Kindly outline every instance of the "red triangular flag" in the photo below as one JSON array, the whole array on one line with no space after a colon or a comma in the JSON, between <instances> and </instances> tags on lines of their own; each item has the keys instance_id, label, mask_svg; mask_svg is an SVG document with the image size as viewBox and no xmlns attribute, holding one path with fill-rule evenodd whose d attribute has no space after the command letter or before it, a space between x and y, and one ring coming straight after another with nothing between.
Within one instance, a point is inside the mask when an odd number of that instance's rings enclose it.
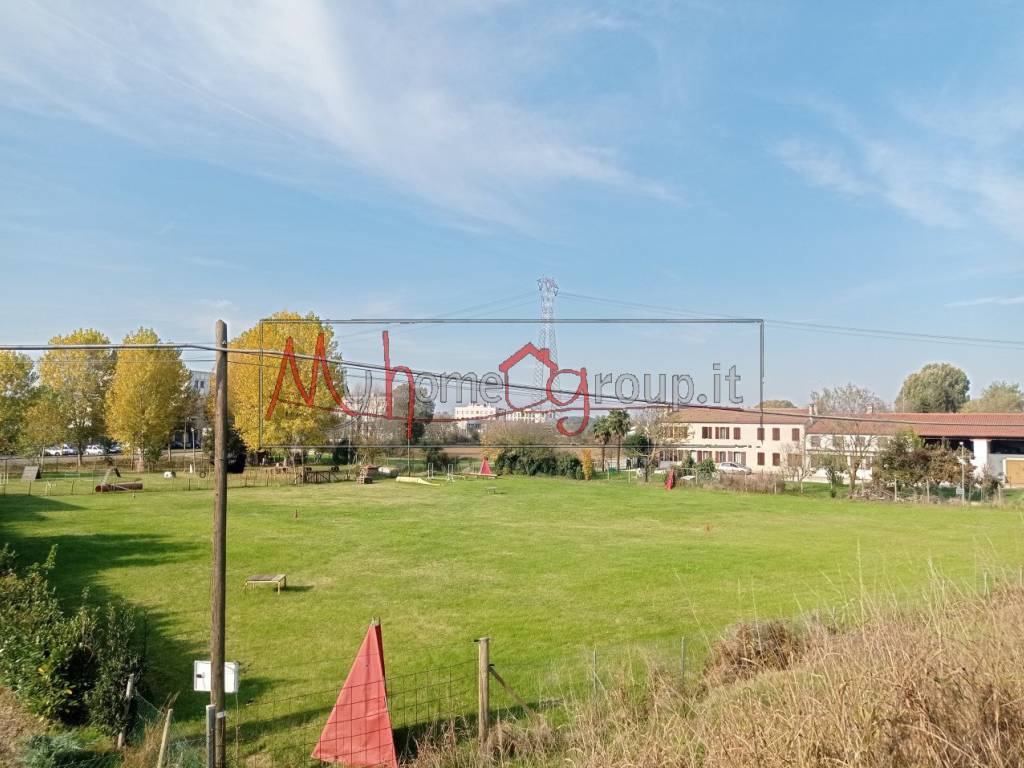
<instances>
[{"instance_id":1,"label":"red triangular flag","mask_svg":"<svg viewBox=\"0 0 1024 768\"><path fill-rule=\"evenodd\" d=\"M483 459L480 470L478 474L482 476L492 476L493 474L489 466L489 463L486 455Z\"/></svg>"},{"instance_id":2,"label":"red triangular flag","mask_svg":"<svg viewBox=\"0 0 1024 768\"><path fill-rule=\"evenodd\" d=\"M393 768L398 767L390 717L387 706L381 629L379 623L370 626L312 756L320 760L354 766L386 766Z\"/></svg>"}]
</instances>

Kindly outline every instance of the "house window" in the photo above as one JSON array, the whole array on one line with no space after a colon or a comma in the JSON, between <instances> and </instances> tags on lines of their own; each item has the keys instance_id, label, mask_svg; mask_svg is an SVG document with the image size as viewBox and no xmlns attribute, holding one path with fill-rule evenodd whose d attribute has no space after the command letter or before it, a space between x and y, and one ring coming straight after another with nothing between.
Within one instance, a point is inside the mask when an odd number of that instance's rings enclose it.
<instances>
[{"instance_id":1,"label":"house window","mask_svg":"<svg viewBox=\"0 0 1024 768\"><path fill-rule=\"evenodd\" d=\"M772 440L777 441L781 440L781 432L780 428L772 428Z\"/></svg>"},{"instance_id":2,"label":"house window","mask_svg":"<svg viewBox=\"0 0 1024 768\"><path fill-rule=\"evenodd\" d=\"M730 435L730 427L715 427L715 439L729 439Z\"/></svg>"},{"instance_id":3,"label":"house window","mask_svg":"<svg viewBox=\"0 0 1024 768\"><path fill-rule=\"evenodd\" d=\"M762 442L765 438L765 430L762 426L757 429L757 440Z\"/></svg>"},{"instance_id":4,"label":"house window","mask_svg":"<svg viewBox=\"0 0 1024 768\"><path fill-rule=\"evenodd\" d=\"M799 428L792 428L791 438L794 442L798 442L800 439L800 432Z\"/></svg>"},{"instance_id":5,"label":"house window","mask_svg":"<svg viewBox=\"0 0 1024 768\"><path fill-rule=\"evenodd\" d=\"M776 467L780 466L781 462L781 457L779 453L772 453L772 465Z\"/></svg>"},{"instance_id":6,"label":"house window","mask_svg":"<svg viewBox=\"0 0 1024 768\"><path fill-rule=\"evenodd\" d=\"M724 451L715 451L715 460L718 464L727 460L727 453Z\"/></svg>"},{"instance_id":7,"label":"house window","mask_svg":"<svg viewBox=\"0 0 1024 768\"><path fill-rule=\"evenodd\" d=\"M757 462L758 466L765 466L765 452L757 452Z\"/></svg>"},{"instance_id":8,"label":"house window","mask_svg":"<svg viewBox=\"0 0 1024 768\"><path fill-rule=\"evenodd\" d=\"M709 426L705 426L701 428L701 435L702 439L710 439L712 436L712 428Z\"/></svg>"},{"instance_id":9,"label":"house window","mask_svg":"<svg viewBox=\"0 0 1024 768\"><path fill-rule=\"evenodd\" d=\"M810 446L814 448L819 448L821 444L821 438L818 436L812 436L809 438Z\"/></svg>"},{"instance_id":10,"label":"house window","mask_svg":"<svg viewBox=\"0 0 1024 768\"><path fill-rule=\"evenodd\" d=\"M736 440L740 440L741 438L741 429L738 427L734 427L733 430L733 439Z\"/></svg>"},{"instance_id":11,"label":"house window","mask_svg":"<svg viewBox=\"0 0 1024 768\"><path fill-rule=\"evenodd\" d=\"M746 456L745 452L738 451L732 453L731 458L732 461L741 465L746 465Z\"/></svg>"}]
</instances>

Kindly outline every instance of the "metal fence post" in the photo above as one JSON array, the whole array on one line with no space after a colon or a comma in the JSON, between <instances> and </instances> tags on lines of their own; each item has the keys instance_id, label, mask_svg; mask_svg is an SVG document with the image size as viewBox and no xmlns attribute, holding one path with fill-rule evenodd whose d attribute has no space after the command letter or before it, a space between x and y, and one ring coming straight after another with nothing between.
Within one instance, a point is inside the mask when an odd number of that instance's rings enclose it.
<instances>
[{"instance_id":1,"label":"metal fence post","mask_svg":"<svg viewBox=\"0 0 1024 768\"><path fill-rule=\"evenodd\" d=\"M206 752L206 764L207 768L214 768L216 760L216 738L217 716L217 707L213 704L208 704L205 709Z\"/></svg>"},{"instance_id":2,"label":"metal fence post","mask_svg":"<svg viewBox=\"0 0 1024 768\"><path fill-rule=\"evenodd\" d=\"M478 646L478 737L481 748L486 745L489 728L489 682L490 672L489 649L489 637L482 637L477 640Z\"/></svg>"}]
</instances>

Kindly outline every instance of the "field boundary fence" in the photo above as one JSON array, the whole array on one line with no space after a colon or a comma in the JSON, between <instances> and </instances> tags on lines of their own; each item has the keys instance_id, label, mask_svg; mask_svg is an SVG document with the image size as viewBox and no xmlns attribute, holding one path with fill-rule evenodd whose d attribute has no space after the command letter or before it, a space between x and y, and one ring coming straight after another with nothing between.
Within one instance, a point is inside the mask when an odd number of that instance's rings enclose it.
<instances>
[{"instance_id":1,"label":"field boundary fence","mask_svg":"<svg viewBox=\"0 0 1024 768\"><path fill-rule=\"evenodd\" d=\"M686 667L691 647L684 638L648 638L618 643L562 646L540 660L521 657L524 648L496 643L485 637L456 648L448 644L447 662L414 670L399 669L386 675L387 706L399 762L412 760L422 746L454 741L470 749L492 743L507 723L559 722L573 702L582 701L624 684L643 685L652 669L672 675L682 685L692 671ZM308 662L309 670L242 665L240 692L228 695L226 739L227 765L292 768L323 764L312 756L342 688L352 657L339 657ZM134 689L127 699L128 722L124 735L125 751L108 750L87 759L67 761L63 768L205 768L209 746L203 723L187 713L179 718L173 698L158 706L145 694ZM293 676L282 682L283 696L272 685L266 694L246 692L246 680L272 680L276 674ZM358 730L361 721L355 718L338 724Z\"/></svg>"},{"instance_id":2,"label":"field boundary fence","mask_svg":"<svg viewBox=\"0 0 1024 768\"><path fill-rule=\"evenodd\" d=\"M523 649L497 643L485 637L459 651L449 662L417 670L389 672L386 678L387 702L399 760L413 758L423 744L452 739L464 744L485 743L508 721L558 720L571 702L588 698L625 683L642 685L653 668L666 673L683 682L692 671L686 667L694 646L681 637L562 648L540 660L525 660L520 654ZM229 707L228 746L235 761L252 761L262 766L293 766L317 763L310 758L339 694L349 666L335 658L333 679L303 686L286 696L266 695ZM273 674L274 670L250 668L242 673L261 677ZM360 728L354 720L349 727Z\"/></svg>"}]
</instances>

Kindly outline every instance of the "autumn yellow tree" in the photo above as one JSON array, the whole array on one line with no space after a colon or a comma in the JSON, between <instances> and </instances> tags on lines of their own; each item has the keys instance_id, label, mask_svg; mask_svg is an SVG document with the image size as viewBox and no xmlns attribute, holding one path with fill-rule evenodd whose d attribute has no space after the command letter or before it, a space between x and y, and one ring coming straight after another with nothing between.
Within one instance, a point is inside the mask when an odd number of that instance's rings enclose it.
<instances>
[{"instance_id":1,"label":"autumn yellow tree","mask_svg":"<svg viewBox=\"0 0 1024 768\"><path fill-rule=\"evenodd\" d=\"M113 372L116 356L112 349L52 349L44 353L39 362L39 380L55 395L54 403L64 428L58 439L64 439L77 449L79 466L81 466L83 452L87 444L105 433L105 397ZM107 336L93 329L79 329L65 336L55 336L48 341L52 345L87 345L110 344Z\"/></svg>"},{"instance_id":2,"label":"autumn yellow tree","mask_svg":"<svg viewBox=\"0 0 1024 768\"><path fill-rule=\"evenodd\" d=\"M146 463L156 459L167 442L173 429L178 425L187 399L186 390L190 378L177 349L122 349L117 358L113 380L106 399L108 429L111 436L123 443L130 445L142 470ZM125 337L124 345L159 344L159 336L150 329L141 328Z\"/></svg>"},{"instance_id":3,"label":"autumn yellow tree","mask_svg":"<svg viewBox=\"0 0 1024 768\"><path fill-rule=\"evenodd\" d=\"M234 350L264 350L263 356L241 352L229 353L228 378L229 405L236 428L249 449L270 446L324 445L341 421L337 406L324 381L323 369L317 371L317 386L312 406L307 406L295 385L290 365L282 355L288 339L292 339L296 365L302 387L309 389L315 362L302 356L314 356L319 334L324 333L326 359L336 361L340 358L331 325L323 323L313 312L304 316L283 310L239 335L229 345ZM343 378L340 365L332 361L327 367L338 395L343 393ZM267 411L284 362L285 362L280 392L271 417L267 419ZM260 394L260 373L262 369L262 401Z\"/></svg>"},{"instance_id":4,"label":"autumn yellow tree","mask_svg":"<svg viewBox=\"0 0 1024 768\"><path fill-rule=\"evenodd\" d=\"M19 436L19 445L24 452L36 456L42 456L44 448L60 442L66 434L67 425L63 418L58 396L46 386L36 387L31 403L26 411L24 423Z\"/></svg>"},{"instance_id":5,"label":"autumn yellow tree","mask_svg":"<svg viewBox=\"0 0 1024 768\"><path fill-rule=\"evenodd\" d=\"M19 439L25 423L26 414L32 402L34 391L35 374L33 361L28 356L11 351L0 350L0 454L13 452L19 444Z\"/></svg>"}]
</instances>

